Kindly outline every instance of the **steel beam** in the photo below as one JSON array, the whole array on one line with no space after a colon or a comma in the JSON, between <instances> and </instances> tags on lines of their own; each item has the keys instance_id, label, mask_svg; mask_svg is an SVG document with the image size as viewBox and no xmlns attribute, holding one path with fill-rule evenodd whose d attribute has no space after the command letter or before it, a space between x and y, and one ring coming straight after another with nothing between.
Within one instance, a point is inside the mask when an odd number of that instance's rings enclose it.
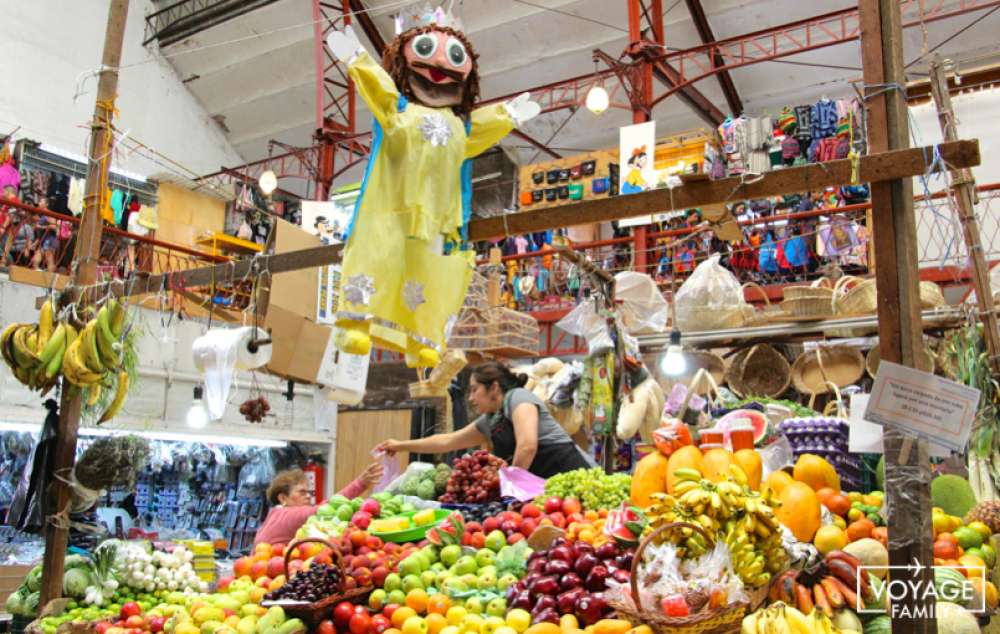
<instances>
[{"instance_id":1,"label":"steel beam","mask_svg":"<svg viewBox=\"0 0 1000 634\"><path fill-rule=\"evenodd\" d=\"M686 0L688 9L702 42L706 44L716 41L715 37L702 4L701 0ZM731 113L736 117L743 112L743 104L736 88L728 71L724 70L717 73L717 79L725 97ZM716 56L715 63L720 66L725 63L721 56Z\"/></svg>"},{"instance_id":2,"label":"steel beam","mask_svg":"<svg viewBox=\"0 0 1000 634\"><path fill-rule=\"evenodd\" d=\"M348 4L353 16L361 27L363 31L372 45L377 59L381 59L386 46L386 42L369 14L362 0L348 0Z\"/></svg>"},{"instance_id":3,"label":"steel beam","mask_svg":"<svg viewBox=\"0 0 1000 634\"><path fill-rule=\"evenodd\" d=\"M518 129L514 129L510 134L517 137L527 142L531 145L555 159L561 159L562 155L558 153L540 141L523 132Z\"/></svg>"}]
</instances>

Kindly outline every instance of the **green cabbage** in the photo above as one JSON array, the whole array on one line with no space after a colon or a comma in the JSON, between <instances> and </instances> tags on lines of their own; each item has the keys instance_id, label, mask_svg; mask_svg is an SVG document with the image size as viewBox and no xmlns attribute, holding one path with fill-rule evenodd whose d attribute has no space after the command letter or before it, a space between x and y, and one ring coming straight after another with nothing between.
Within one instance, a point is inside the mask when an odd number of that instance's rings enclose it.
<instances>
[{"instance_id":1,"label":"green cabbage","mask_svg":"<svg viewBox=\"0 0 1000 634\"><path fill-rule=\"evenodd\" d=\"M30 592L36 592L40 590L42 578L43 570L41 565L36 565L28 574L24 580L24 584Z\"/></svg>"},{"instance_id":2,"label":"green cabbage","mask_svg":"<svg viewBox=\"0 0 1000 634\"><path fill-rule=\"evenodd\" d=\"M65 572L63 579L63 589L65 594L70 597L77 598L82 598L86 596L86 591L87 587L93 584L93 578L89 571L83 568L71 568Z\"/></svg>"},{"instance_id":3,"label":"green cabbage","mask_svg":"<svg viewBox=\"0 0 1000 634\"><path fill-rule=\"evenodd\" d=\"M24 600L26 593L22 587L8 597L5 604L5 610L15 616L22 616Z\"/></svg>"},{"instance_id":4,"label":"green cabbage","mask_svg":"<svg viewBox=\"0 0 1000 634\"><path fill-rule=\"evenodd\" d=\"M36 616L38 610L40 599L40 592L33 592L24 599L22 610L22 615L32 617Z\"/></svg>"}]
</instances>

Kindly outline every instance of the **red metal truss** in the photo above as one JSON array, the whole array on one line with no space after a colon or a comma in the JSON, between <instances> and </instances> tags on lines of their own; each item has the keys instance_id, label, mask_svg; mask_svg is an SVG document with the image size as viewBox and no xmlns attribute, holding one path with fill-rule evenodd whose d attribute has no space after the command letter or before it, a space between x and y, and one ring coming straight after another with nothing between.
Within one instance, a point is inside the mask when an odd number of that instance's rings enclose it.
<instances>
[{"instance_id":1,"label":"red metal truss","mask_svg":"<svg viewBox=\"0 0 1000 634\"><path fill-rule=\"evenodd\" d=\"M312 0L315 37L314 44L317 73L316 96L316 129L327 133L340 133L353 134L355 130L355 89L348 76L346 66L338 61L326 45L327 36L334 30L342 30L351 23L351 4L349 0L336 0L328 2L321 0Z\"/></svg>"},{"instance_id":2,"label":"red metal truss","mask_svg":"<svg viewBox=\"0 0 1000 634\"><path fill-rule=\"evenodd\" d=\"M654 99L654 105L696 82L721 72L860 39L861 31L858 8L849 8L712 43L679 51L665 53L662 59L675 65L679 73L677 84ZM903 0L901 6L903 27L906 28L1000 5L1000 0Z\"/></svg>"}]
</instances>

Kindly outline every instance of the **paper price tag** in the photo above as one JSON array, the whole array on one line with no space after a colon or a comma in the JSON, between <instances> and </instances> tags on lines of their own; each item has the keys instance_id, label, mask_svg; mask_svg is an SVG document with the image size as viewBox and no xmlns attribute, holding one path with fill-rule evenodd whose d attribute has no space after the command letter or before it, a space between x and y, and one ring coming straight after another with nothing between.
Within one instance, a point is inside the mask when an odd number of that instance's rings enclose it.
<instances>
[{"instance_id":1,"label":"paper price tag","mask_svg":"<svg viewBox=\"0 0 1000 634\"><path fill-rule=\"evenodd\" d=\"M883 361L880 365L864 416L866 420L896 429L959 452L964 450L977 412L980 394L979 390L932 374L890 362Z\"/></svg>"}]
</instances>

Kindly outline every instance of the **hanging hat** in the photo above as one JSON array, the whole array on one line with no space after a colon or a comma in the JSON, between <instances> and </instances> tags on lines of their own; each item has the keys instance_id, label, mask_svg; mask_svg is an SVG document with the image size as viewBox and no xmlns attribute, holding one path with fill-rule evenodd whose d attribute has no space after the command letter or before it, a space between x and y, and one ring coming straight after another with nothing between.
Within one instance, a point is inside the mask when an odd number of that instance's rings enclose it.
<instances>
[{"instance_id":1,"label":"hanging hat","mask_svg":"<svg viewBox=\"0 0 1000 634\"><path fill-rule=\"evenodd\" d=\"M139 213L138 224L150 230L158 230L158 225L157 212L155 207L142 206Z\"/></svg>"}]
</instances>

